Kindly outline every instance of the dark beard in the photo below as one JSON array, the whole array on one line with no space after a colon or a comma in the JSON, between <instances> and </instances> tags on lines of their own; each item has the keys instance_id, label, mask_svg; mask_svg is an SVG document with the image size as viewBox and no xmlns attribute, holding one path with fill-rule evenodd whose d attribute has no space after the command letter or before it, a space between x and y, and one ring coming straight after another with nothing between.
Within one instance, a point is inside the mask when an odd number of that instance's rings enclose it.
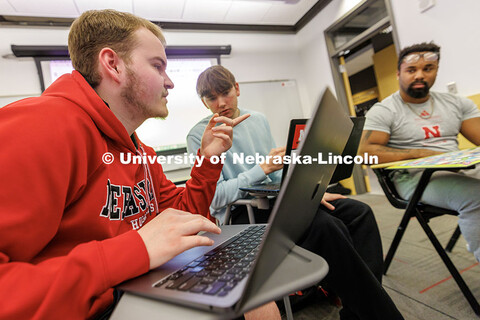
<instances>
[{"instance_id":1,"label":"dark beard","mask_svg":"<svg viewBox=\"0 0 480 320\"><path fill-rule=\"evenodd\" d=\"M140 82L135 74L131 69L127 67L126 72L127 72L128 82L126 88L122 90L121 95L124 100L127 104L131 106L132 110L140 113L146 118L152 117L147 113L148 107L143 103L142 103L140 98L143 94L142 89L140 85Z\"/></svg>"},{"instance_id":2,"label":"dark beard","mask_svg":"<svg viewBox=\"0 0 480 320\"><path fill-rule=\"evenodd\" d=\"M409 96L415 99L425 98L429 93L429 89L428 84L424 81L416 81L409 85L406 92ZM421 88L413 88L414 85L419 83L424 84L424 87L420 89Z\"/></svg>"}]
</instances>

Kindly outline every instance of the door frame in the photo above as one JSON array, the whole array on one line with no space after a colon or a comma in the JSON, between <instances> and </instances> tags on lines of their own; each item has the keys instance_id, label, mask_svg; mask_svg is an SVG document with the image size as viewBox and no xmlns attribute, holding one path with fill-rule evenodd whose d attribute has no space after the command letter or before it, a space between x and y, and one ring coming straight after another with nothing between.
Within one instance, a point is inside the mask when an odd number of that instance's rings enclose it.
<instances>
[{"instance_id":1,"label":"door frame","mask_svg":"<svg viewBox=\"0 0 480 320\"><path fill-rule=\"evenodd\" d=\"M340 59L345 53L345 51L350 50L370 39L381 31L390 26L392 27L392 38L398 55L400 46L399 45L398 34L395 25L391 2L393 0L384 0L387 13L387 16L383 18L372 26L355 37L338 48L335 48L332 33L368 7L374 2L379 0L363 0L346 13L325 30L324 33L329 59L331 69L337 98L341 105L344 106L346 112L350 114L349 105L349 99L352 99L350 89L345 86L343 78L344 67L339 63ZM361 166L356 165L353 172L354 183L357 194L365 193L370 191L368 178L364 178L365 174ZM347 89L350 94L350 97L347 96Z\"/></svg>"}]
</instances>

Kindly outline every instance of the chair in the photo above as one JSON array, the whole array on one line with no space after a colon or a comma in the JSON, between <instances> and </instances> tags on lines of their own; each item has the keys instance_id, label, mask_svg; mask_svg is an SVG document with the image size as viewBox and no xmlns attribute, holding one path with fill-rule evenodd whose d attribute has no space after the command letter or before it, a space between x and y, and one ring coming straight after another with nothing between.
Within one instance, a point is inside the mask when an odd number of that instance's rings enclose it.
<instances>
[{"instance_id":1,"label":"chair","mask_svg":"<svg viewBox=\"0 0 480 320\"><path fill-rule=\"evenodd\" d=\"M451 215L458 215L458 212L434 206L423 204L418 201L434 170L430 169L426 169L410 202L400 197L389 175L393 171L382 168L372 169L377 177L380 185L389 201L395 208L402 209L406 209L391 245L386 256L384 263L384 274L386 274L395 253L406 229L411 217L416 217L427 236L449 271L472 308L477 315L480 315L480 305L471 292L469 288L445 251L451 252L461 233L459 227L456 228L445 249L442 246L428 224L431 218L441 216L446 214ZM422 188L421 192L417 193L419 188Z\"/></svg>"},{"instance_id":2,"label":"chair","mask_svg":"<svg viewBox=\"0 0 480 320\"><path fill-rule=\"evenodd\" d=\"M225 215L224 220L224 224L227 225L231 223L231 209L232 205L236 206L241 205L246 205L250 224L255 224L255 220L253 207L257 207L260 209L269 209L269 201L267 197L255 197L250 199L239 199L232 203L227 206ZM289 295L283 297L283 301L285 308L286 316L287 320L293 320L293 314L290 302Z\"/></svg>"},{"instance_id":3,"label":"chair","mask_svg":"<svg viewBox=\"0 0 480 320\"><path fill-rule=\"evenodd\" d=\"M269 201L267 197L257 197L249 199L239 199L232 203L227 206L223 224L227 225L231 223L231 209L232 205L238 206L239 205L246 205L250 224L256 224L255 220L253 207L257 207L260 209L265 209L265 210L269 208Z\"/></svg>"}]
</instances>

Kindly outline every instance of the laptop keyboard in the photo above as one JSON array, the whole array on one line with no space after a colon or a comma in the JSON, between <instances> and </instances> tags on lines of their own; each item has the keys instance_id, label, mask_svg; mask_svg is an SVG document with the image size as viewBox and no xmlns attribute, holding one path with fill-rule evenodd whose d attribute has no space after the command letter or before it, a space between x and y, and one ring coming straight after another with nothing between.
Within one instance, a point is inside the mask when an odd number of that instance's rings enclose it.
<instances>
[{"instance_id":1,"label":"laptop keyboard","mask_svg":"<svg viewBox=\"0 0 480 320\"><path fill-rule=\"evenodd\" d=\"M241 187L238 189L245 191L252 192L250 193L255 193L256 191L261 192L266 192L270 191L278 193L279 190L281 186L280 184L259 184L257 185L251 185L247 187Z\"/></svg>"},{"instance_id":2,"label":"laptop keyboard","mask_svg":"<svg viewBox=\"0 0 480 320\"><path fill-rule=\"evenodd\" d=\"M280 188L280 184L267 184L265 185L261 185L261 188L265 190L279 190Z\"/></svg>"},{"instance_id":3,"label":"laptop keyboard","mask_svg":"<svg viewBox=\"0 0 480 320\"><path fill-rule=\"evenodd\" d=\"M225 296L243 279L247 276L258 252L258 247L267 226L263 225L256 225L249 227L227 241L191 262L178 271L173 273L154 284L154 287L176 290L221 297Z\"/></svg>"}]
</instances>

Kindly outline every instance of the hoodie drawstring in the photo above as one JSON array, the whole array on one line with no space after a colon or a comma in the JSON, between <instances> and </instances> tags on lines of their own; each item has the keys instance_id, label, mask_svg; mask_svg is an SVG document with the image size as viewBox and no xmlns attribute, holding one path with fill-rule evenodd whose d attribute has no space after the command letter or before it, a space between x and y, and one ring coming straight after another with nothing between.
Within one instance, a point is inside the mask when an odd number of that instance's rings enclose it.
<instances>
[{"instance_id":1,"label":"hoodie drawstring","mask_svg":"<svg viewBox=\"0 0 480 320\"><path fill-rule=\"evenodd\" d=\"M148 181L150 181L150 184L152 189L153 195L153 199L155 206L156 210L156 214L158 214L159 210L158 208L158 204L156 200L156 195L153 181L150 169L148 165L148 163L143 163L145 181L148 206L149 214L151 214L150 204L152 200L151 196L150 198L150 193L148 189ZM142 145L139 144L139 148L140 148L142 152L140 152L137 148L136 153L142 157L146 153L142 146Z\"/></svg>"}]
</instances>

